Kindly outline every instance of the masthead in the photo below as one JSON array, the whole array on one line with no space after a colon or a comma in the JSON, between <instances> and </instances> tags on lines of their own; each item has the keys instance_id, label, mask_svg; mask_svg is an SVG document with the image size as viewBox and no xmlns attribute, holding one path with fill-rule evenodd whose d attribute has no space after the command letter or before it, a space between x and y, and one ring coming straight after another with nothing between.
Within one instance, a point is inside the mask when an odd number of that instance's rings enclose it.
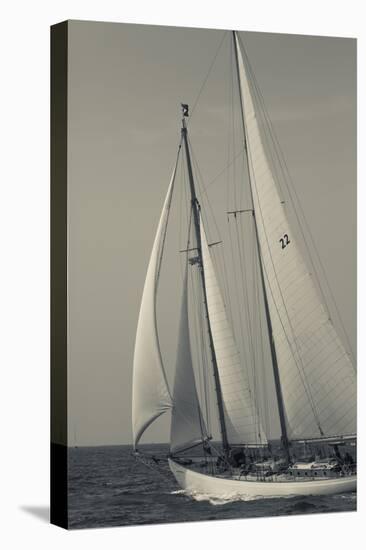
<instances>
[{"instance_id":1,"label":"masthead","mask_svg":"<svg viewBox=\"0 0 366 550\"><path fill-rule=\"evenodd\" d=\"M190 105L186 104L181 103L183 117L189 117L189 106Z\"/></svg>"}]
</instances>

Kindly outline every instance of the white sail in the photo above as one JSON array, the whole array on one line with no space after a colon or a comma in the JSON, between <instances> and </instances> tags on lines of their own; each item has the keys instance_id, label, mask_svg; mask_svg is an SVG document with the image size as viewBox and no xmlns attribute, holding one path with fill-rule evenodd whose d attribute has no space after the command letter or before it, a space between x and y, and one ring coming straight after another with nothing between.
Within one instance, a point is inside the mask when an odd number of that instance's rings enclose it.
<instances>
[{"instance_id":1,"label":"white sail","mask_svg":"<svg viewBox=\"0 0 366 550\"><path fill-rule=\"evenodd\" d=\"M171 427L171 451L176 452L180 450L203 440L207 435L199 404L192 362L188 315L188 263L186 267L182 293L181 310L175 375L173 393L173 405Z\"/></svg>"},{"instance_id":2,"label":"white sail","mask_svg":"<svg viewBox=\"0 0 366 550\"><path fill-rule=\"evenodd\" d=\"M225 421L229 443L236 444L240 443L253 444L266 444L267 440L259 419L258 414L250 388L248 378L241 362L240 355L231 329L228 320L225 307L216 276L207 241L203 224L201 218L201 239L204 274L207 297L207 303L210 323L221 387L224 406Z\"/></svg>"},{"instance_id":3,"label":"white sail","mask_svg":"<svg viewBox=\"0 0 366 550\"><path fill-rule=\"evenodd\" d=\"M163 207L148 267L141 304L137 328L134 356L133 371L132 416L133 438L135 448L143 433L152 422L163 413L173 407L162 361L157 330L156 313L156 299L159 277L159 271L163 250L164 239L172 195L176 169L175 165Z\"/></svg>"},{"instance_id":4,"label":"white sail","mask_svg":"<svg viewBox=\"0 0 366 550\"><path fill-rule=\"evenodd\" d=\"M349 358L320 299L311 275L307 269L287 219L264 148L255 111L254 95L240 48L239 40L236 35L239 70L248 153L248 161L253 194L253 204L256 218L274 339L290 438L306 438L356 433L356 375Z\"/></svg>"}]
</instances>

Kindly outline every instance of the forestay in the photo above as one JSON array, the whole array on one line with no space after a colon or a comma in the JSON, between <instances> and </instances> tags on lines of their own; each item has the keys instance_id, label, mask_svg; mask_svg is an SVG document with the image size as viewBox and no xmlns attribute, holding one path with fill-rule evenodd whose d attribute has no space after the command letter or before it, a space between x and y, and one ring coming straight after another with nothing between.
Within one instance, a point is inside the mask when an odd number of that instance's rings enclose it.
<instances>
[{"instance_id":1,"label":"forestay","mask_svg":"<svg viewBox=\"0 0 366 550\"><path fill-rule=\"evenodd\" d=\"M177 164L176 162L173 172L161 215L148 267L141 304L138 322L135 345L133 369L132 419L134 448L137 445L143 433L150 424L163 413L172 408L172 402L163 366L158 337L156 315L156 297L158 286L160 265L162 257L164 241L172 195Z\"/></svg>"},{"instance_id":2,"label":"forestay","mask_svg":"<svg viewBox=\"0 0 366 550\"><path fill-rule=\"evenodd\" d=\"M186 265L183 287L181 306L181 312L178 339L176 366L173 393L173 405L171 427L171 451L175 452L191 446L207 437L207 433L202 416L197 393L192 361L188 314L188 262Z\"/></svg>"},{"instance_id":3,"label":"forestay","mask_svg":"<svg viewBox=\"0 0 366 550\"><path fill-rule=\"evenodd\" d=\"M254 92L248 77L248 70L244 63L239 42L236 36L240 81L242 94L249 167L253 196L253 203L256 219L269 306L282 389L290 437L306 438L356 433L356 375L349 358L320 299L311 275L308 271L288 222L265 152L255 111Z\"/></svg>"},{"instance_id":4,"label":"forestay","mask_svg":"<svg viewBox=\"0 0 366 550\"><path fill-rule=\"evenodd\" d=\"M266 444L267 440L259 419L258 413L251 392L247 375L241 363L241 359L228 320L225 307L216 276L207 241L203 224L201 219L200 227L204 275L207 297L207 302L210 324L214 346L224 406L225 421L229 443L236 444Z\"/></svg>"}]
</instances>

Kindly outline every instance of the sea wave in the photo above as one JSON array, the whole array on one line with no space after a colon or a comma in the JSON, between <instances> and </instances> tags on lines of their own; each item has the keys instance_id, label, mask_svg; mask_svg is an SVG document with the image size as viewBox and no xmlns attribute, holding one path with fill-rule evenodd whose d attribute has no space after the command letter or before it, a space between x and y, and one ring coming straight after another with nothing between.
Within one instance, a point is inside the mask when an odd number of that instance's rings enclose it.
<instances>
[{"instance_id":1,"label":"sea wave","mask_svg":"<svg viewBox=\"0 0 366 550\"><path fill-rule=\"evenodd\" d=\"M179 495L184 495L193 499L198 502L208 502L215 506L222 506L236 502L248 502L253 501L264 500L269 501L278 498L270 496L269 497L257 495L246 495L234 493L230 493L218 496L213 494L181 489L182 490L172 491L171 494ZM291 499L297 496L289 495L280 498L283 500Z\"/></svg>"}]
</instances>

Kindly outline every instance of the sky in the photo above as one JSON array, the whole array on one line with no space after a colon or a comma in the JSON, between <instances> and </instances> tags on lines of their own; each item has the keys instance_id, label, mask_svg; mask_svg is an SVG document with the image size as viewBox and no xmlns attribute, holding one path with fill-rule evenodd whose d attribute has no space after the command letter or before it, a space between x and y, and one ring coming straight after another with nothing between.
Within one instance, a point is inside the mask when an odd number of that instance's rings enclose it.
<instances>
[{"instance_id":1,"label":"sky","mask_svg":"<svg viewBox=\"0 0 366 550\"><path fill-rule=\"evenodd\" d=\"M72 21L69 26L68 155L68 225L69 247L68 270L69 293L68 330L68 415L69 445L131 444L131 395L134 340L142 290L153 239L177 150L180 134L180 102L189 103L193 112L189 125L190 140L215 211L220 236L225 231L226 211L231 205L223 172L234 146L228 137L230 113L230 36L223 31L154 26ZM241 36L276 132L304 212L319 252L354 353L356 349L356 41L352 39L241 32ZM164 278L167 290L159 295L164 358L167 363L174 362L178 309L180 269L178 260L169 262ZM149 429L144 442L167 441L169 430L168 415ZM180 238L179 203L171 230ZM179 257L177 240L169 244ZM279 429L275 421L272 436Z\"/></svg>"}]
</instances>

